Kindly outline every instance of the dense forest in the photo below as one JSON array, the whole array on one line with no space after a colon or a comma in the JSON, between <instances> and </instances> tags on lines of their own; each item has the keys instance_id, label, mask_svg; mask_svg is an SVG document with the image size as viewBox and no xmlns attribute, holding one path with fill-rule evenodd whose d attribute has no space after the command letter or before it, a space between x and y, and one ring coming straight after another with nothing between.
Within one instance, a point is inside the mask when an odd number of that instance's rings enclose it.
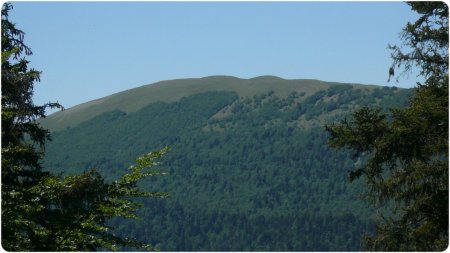
<instances>
[{"instance_id":1,"label":"dense forest","mask_svg":"<svg viewBox=\"0 0 450 253\"><path fill-rule=\"evenodd\" d=\"M403 46L389 45L393 61L388 78L398 78L417 67L423 80L412 90L367 85L331 83L314 80L286 80L271 76L242 79L223 76L167 81L144 86L79 105L46 118L46 109L63 108L59 103L33 104L34 83L39 82L41 72L28 67L31 50L24 42L24 33L9 19L12 3L5 3L1 9L2 41L2 128L1 241L3 249L10 251L89 251L102 250L233 251L444 251L448 246L448 7L444 2L408 2L409 7L421 16L414 22L406 24L401 35Z\"/></svg>"},{"instance_id":2,"label":"dense forest","mask_svg":"<svg viewBox=\"0 0 450 253\"><path fill-rule=\"evenodd\" d=\"M53 133L53 140L46 148L45 168L67 175L79 173L81 169L95 168L109 181L123 174L134 158L146 152L168 146L172 148L164 157L158 170L168 172L168 176L152 178L139 186L144 190L169 192L170 199L146 199L139 213L139 221L115 219L110 222L117 227L116 233L132 236L168 251L217 251L264 250L324 251L359 250L362 233L373 233L375 212L359 197L364 190L361 181L348 184L348 172L362 161L353 158L349 152L337 152L328 147L324 124L341 119L354 109L363 106L403 107L411 90L383 87L367 89L363 86L333 85L308 96L303 93L293 92L286 96L279 96L271 91L252 96L240 96L230 91L213 91L192 95L175 102L155 102L135 112L128 113L117 110L105 113L66 130Z\"/></svg>"}]
</instances>

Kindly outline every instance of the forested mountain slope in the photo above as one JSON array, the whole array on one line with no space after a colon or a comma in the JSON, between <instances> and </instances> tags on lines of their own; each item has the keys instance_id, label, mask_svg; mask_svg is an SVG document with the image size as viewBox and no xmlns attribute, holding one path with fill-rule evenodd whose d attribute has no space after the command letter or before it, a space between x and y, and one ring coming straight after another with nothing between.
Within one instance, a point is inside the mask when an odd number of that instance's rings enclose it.
<instances>
[{"instance_id":1,"label":"forested mountain slope","mask_svg":"<svg viewBox=\"0 0 450 253\"><path fill-rule=\"evenodd\" d=\"M50 170L69 174L95 167L109 180L116 178L141 154L167 146L171 147L159 169L170 174L165 177L156 177L141 186L150 190L167 191L172 195L169 199L148 199L141 211L142 219L136 223L122 220L111 221L118 227L117 232L129 234L170 251L220 251L263 250L325 251L358 250L362 233L371 231L374 212L358 197L363 189L360 182L348 183L347 172L360 162L351 159L350 154L331 150L326 144L327 136L322 125L342 118L359 106L402 107L411 90L383 87L332 83L310 80L286 80L268 76L245 80L231 77L220 77L167 81L119 93L54 115L44 122L53 129L53 141L47 144L45 166Z\"/></svg>"}]
</instances>

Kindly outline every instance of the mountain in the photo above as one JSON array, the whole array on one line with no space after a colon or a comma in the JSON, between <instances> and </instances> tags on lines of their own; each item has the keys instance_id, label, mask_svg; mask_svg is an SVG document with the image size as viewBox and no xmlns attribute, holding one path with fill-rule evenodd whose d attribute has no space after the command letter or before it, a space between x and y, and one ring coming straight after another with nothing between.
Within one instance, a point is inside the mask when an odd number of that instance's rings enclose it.
<instances>
[{"instance_id":1,"label":"mountain","mask_svg":"<svg viewBox=\"0 0 450 253\"><path fill-rule=\"evenodd\" d=\"M288 80L273 76L262 76L250 79L240 79L235 77L225 76L210 76L212 77L171 80L155 83L124 91L102 98L85 103L79 105L60 112L55 113L42 122L43 126L52 130L62 130L68 127L74 126L99 114L117 109L128 113L138 111L149 104L160 101L163 102L174 102L191 95L211 91L232 91L236 93L241 97L258 95L270 91L274 91L276 96L285 97L294 91L299 92L304 92L308 96L320 90L326 89L332 85L340 85L340 83L328 82L308 79ZM376 86L370 86L352 85L356 87L363 87L366 89L372 89Z\"/></svg>"},{"instance_id":2,"label":"mountain","mask_svg":"<svg viewBox=\"0 0 450 253\"><path fill-rule=\"evenodd\" d=\"M358 195L365 190L361 181L349 183L347 177L348 170L358 166L360 160L353 160L350 153L332 150L328 147L324 124L340 120L360 106L402 107L412 90L355 84L347 84L307 80L286 80L271 76L243 79L221 76L203 78L166 81L129 90L77 106L50 116L41 123L52 130L53 140L47 146L44 166L53 172L71 174L95 167L109 180L116 178L141 154L167 146L171 147L158 169L169 173L169 176L152 178L140 186L148 190L165 191L172 195L169 199L145 199L139 214L142 219L138 221L112 220L112 224L118 227L115 232L147 241L166 251L351 251L359 249L361 234L372 232L375 213Z\"/></svg>"}]
</instances>

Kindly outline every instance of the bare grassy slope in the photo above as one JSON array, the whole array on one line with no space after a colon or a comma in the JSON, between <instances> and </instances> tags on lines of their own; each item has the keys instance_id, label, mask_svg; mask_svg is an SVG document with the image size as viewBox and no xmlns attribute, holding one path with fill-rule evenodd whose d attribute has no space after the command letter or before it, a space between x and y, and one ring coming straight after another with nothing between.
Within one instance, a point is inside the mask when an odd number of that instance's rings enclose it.
<instances>
[{"instance_id":1,"label":"bare grassy slope","mask_svg":"<svg viewBox=\"0 0 450 253\"><path fill-rule=\"evenodd\" d=\"M118 109L127 113L136 111L154 102L160 101L165 102L174 102L184 97L199 93L210 91L234 91L241 97L257 95L273 90L275 95L280 97L284 97L294 91L305 93L305 98L320 90L326 89L332 85L341 84L341 83L327 82L309 79L304 79L288 80L273 76L262 76L249 79L244 79L228 76L209 76L211 77L170 80L158 82L153 84L146 85L121 92L75 106L64 111L54 113L41 122L43 126L53 131L57 131L78 125L80 123L102 113ZM376 86L354 85L365 89L371 89Z\"/></svg>"}]
</instances>

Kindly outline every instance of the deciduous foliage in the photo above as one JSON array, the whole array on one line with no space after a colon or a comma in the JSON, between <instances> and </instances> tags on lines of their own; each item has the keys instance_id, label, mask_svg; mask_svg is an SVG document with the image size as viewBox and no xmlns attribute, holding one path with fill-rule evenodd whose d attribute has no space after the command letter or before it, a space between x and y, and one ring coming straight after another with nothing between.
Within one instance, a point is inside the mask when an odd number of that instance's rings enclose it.
<instances>
[{"instance_id":1,"label":"deciduous foliage","mask_svg":"<svg viewBox=\"0 0 450 253\"><path fill-rule=\"evenodd\" d=\"M137 187L137 183L146 177L163 174L149 169L168 149L150 153L137 159L136 165L130 167L130 171L111 183L107 183L94 169L78 175L60 178L42 170L41 163L45 143L50 137L48 131L40 127L36 120L44 116L47 107L62 107L57 103L49 103L42 106L35 106L32 99L34 82L39 81L39 72L29 68L25 56L32 54L31 50L23 43L24 35L7 17L13 6L7 3L2 6L1 16L2 36L2 111L1 115L2 125L2 225L2 247L10 251L82 251L102 249L114 250L121 246L127 246L153 250L151 246L129 238L118 237L108 231L107 221L113 217L135 218L135 212L139 204L134 197L163 197L167 194L140 191Z\"/></svg>"},{"instance_id":2,"label":"deciduous foliage","mask_svg":"<svg viewBox=\"0 0 450 253\"><path fill-rule=\"evenodd\" d=\"M366 237L366 250L411 251L443 251L448 245L448 36L448 6L442 2L413 2L408 5L422 16L413 24L408 23L404 29L402 37L407 47L411 48L410 52L404 53L400 47L392 45L394 64L390 70L390 75L394 75L394 69L404 66L406 71L417 65L421 70L420 74L427 80L422 84L418 83L408 107L403 109L391 109L389 113L384 113L377 109L363 108L355 112L351 121L345 120L325 127L330 134L329 144L337 148L349 148L355 152L355 157L366 156L366 161L362 166L351 171L350 176L351 180L364 175L369 189L367 197L374 204L379 205L389 202L393 203L395 207L392 214L382 218L377 227L376 235Z\"/></svg>"},{"instance_id":3,"label":"deciduous foliage","mask_svg":"<svg viewBox=\"0 0 450 253\"><path fill-rule=\"evenodd\" d=\"M346 168L353 164L349 152L334 152L326 143L328 137L321 125L347 115L348 110L363 105L377 104L390 107L404 105L410 91L402 89L331 84L328 88L306 95L301 92L293 92L280 98L275 91L267 91L250 97L240 97L233 91L213 91L192 95L169 103L159 102L151 104L136 112L126 113L116 110L99 115L76 126L53 134L54 139L47 147L45 166L55 172L75 173L80 168L96 167L105 178L111 178L136 156L146 150L158 149L163 145L172 146L171 152L166 155L160 169L169 172L171 176L152 181L148 180L142 184L143 189L153 190L160 189L171 193L171 199L147 199L139 210L140 221L113 220L117 234L131 235L153 245L159 245L163 251L352 251L360 249L361 234L373 231L372 211L361 199L356 199L361 189L361 181L350 184L342 180L347 174Z\"/></svg>"}]
</instances>

